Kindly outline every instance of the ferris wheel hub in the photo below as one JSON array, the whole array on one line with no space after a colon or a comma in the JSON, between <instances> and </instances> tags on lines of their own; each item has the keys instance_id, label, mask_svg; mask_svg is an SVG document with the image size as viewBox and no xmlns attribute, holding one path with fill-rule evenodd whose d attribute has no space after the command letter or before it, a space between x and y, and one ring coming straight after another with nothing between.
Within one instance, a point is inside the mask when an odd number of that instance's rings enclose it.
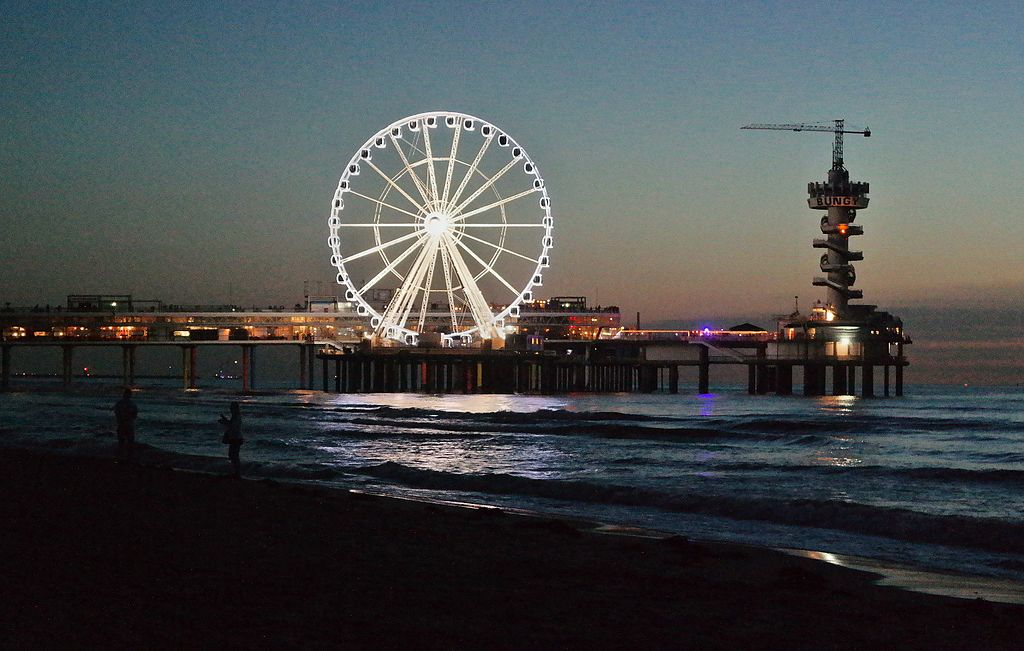
<instances>
[{"instance_id":1,"label":"ferris wheel hub","mask_svg":"<svg viewBox=\"0 0 1024 651\"><path fill-rule=\"evenodd\" d=\"M449 230L449 219L446 214L438 212L432 212L427 215L424 224L424 228L427 233L432 236L439 236Z\"/></svg>"}]
</instances>

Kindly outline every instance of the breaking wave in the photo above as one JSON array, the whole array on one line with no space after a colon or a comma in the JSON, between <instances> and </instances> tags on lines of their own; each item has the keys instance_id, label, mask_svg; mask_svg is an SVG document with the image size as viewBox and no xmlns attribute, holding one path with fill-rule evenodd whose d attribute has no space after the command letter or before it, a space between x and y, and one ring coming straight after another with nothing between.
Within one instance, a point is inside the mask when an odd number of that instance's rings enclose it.
<instances>
[{"instance_id":1,"label":"breaking wave","mask_svg":"<svg viewBox=\"0 0 1024 651\"><path fill-rule=\"evenodd\" d=\"M964 516L943 516L890 507L882 507L835 500L781 499L694 494L673 494L655 490L577 481L556 481L500 474L460 474L414 468L391 462L349 469L347 471L425 489L466 491L493 494L515 494L549 499L626 506L652 507L665 510L845 531L887 537L911 542L958 546L997 552L1024 553L1024 525L995 519Z\"/></svg>"}]
</instances>

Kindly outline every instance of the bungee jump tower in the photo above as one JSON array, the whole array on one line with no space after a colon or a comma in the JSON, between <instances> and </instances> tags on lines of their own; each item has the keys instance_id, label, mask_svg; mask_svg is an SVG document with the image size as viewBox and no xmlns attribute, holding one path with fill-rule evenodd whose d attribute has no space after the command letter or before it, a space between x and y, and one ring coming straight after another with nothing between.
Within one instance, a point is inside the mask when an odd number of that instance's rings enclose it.
<instances>
[{"instance_id":1,"label":"bungee jump tower","mask_svg":"<svg viewBox=\"0 0 1024 651\"><path fill-rule=\"evenodd\" d=\"M825 182L809 182L807 188L809 209L825 212L820 219L821 238L813 239L813 248L824 250L818 263L824 276L813 277L812 285L826 288L826 300L815 302L809 315L801 315L798 310L780 320L778 342L773 353L777 359L804 357L804 394L809 395L825 395L831 370L832 395L852 395L856 393L857 369L861 369L861 396L874 396L874 368L883 366L885 396L890 393L890 368L895 370L895 395L903 395L903 370L909 363L904 356L904 346L911 343L905 333L900 319L871 305L851 304L850 300L863 298L862 290L853 288L857 278L852 262L863 260L863 252L850 250L850 238L864 234L863 226L853 224L859 212L868 208L869 183L851 180L843 159L843 135L849 133L870 137L870 129L847 128L843 119L837 119L828 124L749 124L744 129L832 132L834 137L832 164ZM792 391L792 367L785 364L772 365L767 361L752 371L751 390L756 393L771 391L787 393ZM767 381L759 377L763 373L768 376Z\"/></svg>"}]
</instances>

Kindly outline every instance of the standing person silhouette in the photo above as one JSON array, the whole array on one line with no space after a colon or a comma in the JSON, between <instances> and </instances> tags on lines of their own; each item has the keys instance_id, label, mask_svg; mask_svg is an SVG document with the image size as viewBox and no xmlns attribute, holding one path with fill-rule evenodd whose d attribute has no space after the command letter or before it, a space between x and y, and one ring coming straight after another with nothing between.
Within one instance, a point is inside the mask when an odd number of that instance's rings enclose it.
<instances>
[{"instance_id":1,"label":"standing person silhouette","mask_svg":"<svg viewBox=\"0 0 1024 651\"><path fill-rule=\"evenodd\" d=\"M132 392L131 388L125 388L121 399L115 403L114 412L117 424L118 456L119 460L130 461L134 459L135 445L135 423L138 413L138 409L132 398Z\"/></svg>"},{"instance_id":2,"label":"standing person silhouette","mask_svg":"<svg viewBox=\"0 0 1024 651\"><path fill-rule=\"evenodd\" d=\"M239 454L241 446L244 441L241 432L241 419L239 403L233 401L230 405L230 418L221 415L218 422L223 425L225 429L222 442L229 445L228 454L232 469L231 476L234 478L240 478L240 461Z\"/></svg>"}]
</instances>

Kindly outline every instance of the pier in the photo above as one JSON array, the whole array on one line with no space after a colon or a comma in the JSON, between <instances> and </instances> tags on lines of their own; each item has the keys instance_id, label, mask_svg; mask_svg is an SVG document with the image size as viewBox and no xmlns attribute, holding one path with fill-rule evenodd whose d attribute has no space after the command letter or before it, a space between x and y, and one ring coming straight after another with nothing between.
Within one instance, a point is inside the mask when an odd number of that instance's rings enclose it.
<instances>
[{"instance_id":1,"label":"pier","mask_svg":"<svg viewBox=\"0 0 1024 651\"><path fill-rule=\"evenodd\" d=\"M317 355L322 365L322 389L326 392L346 393L397 392L544 394L581 392L712 393L712 367L746 367L748 394L792 395L798 379L804 396L859 395L863 397L903 395L903 369L908 365L899 342L893 356L882 340L842 354L825 355L826 345L790 345L767 332L754 336L738 335L731 339L697 335L693 339L659 340L655 339L559 340L544 342L543 350L501 350L426 348L323 347ZM680 369L695 368L697 378L692 388L681 385ZM874 370L882 368L880 387Z\"/></svg>"},{"instance_id":2,"label":"pier","mask_svg":"<svg viewBox=\"0 0 1024 651\"><path fill-rule=\"evenodd\" d=\"M171 347L179 349L181 387L186 390L198 390L203 351L236 349L240 368L239 388L243 393L257 389L257 349L282 346L295 348L295 388L341 393L388 392L550 394L578 392L705 393L713 392L713 368L730 366L746 368L748 394L792 395L799 386L804 395L902 396L904 369L909 363L903 353L904 340L878 335L875 339L844 346L829 341L787 340L774 333L680 332L623 331L616 340L546 340L538 350L519 349L371 347L368 342L300 341L275 340L167 342L156 341L4 342L0 345L2 390L11 389L12 357L42 347L58 347L61 352L60 376L64 387L73 384L74 354L79 348L120 348L123 385L136 385L136 363L141 351ZM681 380L681 369L696 368L696 381L688 388Z\"/></svg>"}]
</instances>

